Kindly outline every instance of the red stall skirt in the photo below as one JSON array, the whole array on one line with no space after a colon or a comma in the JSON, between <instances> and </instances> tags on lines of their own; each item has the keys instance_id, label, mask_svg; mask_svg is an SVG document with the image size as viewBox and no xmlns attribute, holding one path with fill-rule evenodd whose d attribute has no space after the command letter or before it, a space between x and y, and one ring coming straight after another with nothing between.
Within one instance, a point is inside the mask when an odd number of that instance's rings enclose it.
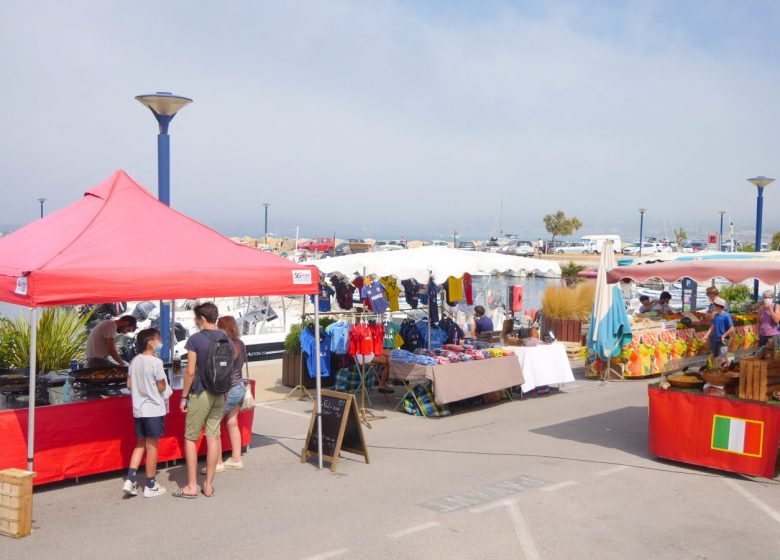
<instances>
[{"instance_id":1,"label":"red stall skirt","mask_svg":"<svg viewBox=\"0 0 780 560\"><path fill-rule=\"evenodd\" d=\"M780 433L780 406L731 398L724 398L670 389L664 390L656 386L649 386L649 449L652 454L662 458L748 475L754 475L769 478L774 478Z\"/></svg>"},{"instance_id":2,"label":"red stall skirt","mask_svg":"<svg viewBox=\"0 0 780 560\"><path fill-rule=\"evenodd\" d=\"M37 408L35 416L34 469L37 475L33 481L37 485L72 478L126 469L136 440L130 395ZM13 467L26 469L28 409L0 411L0 470ZM166 435L159 439L159 462L183 459L185 415L179 410L181 391L174 391L170 401L171 409L166 418ZM250 444L254 410L239 413L239 423L243 446ZM222 450L230 450L231 446L226 431L222 429ZM205 455L206 450L205 437L201 435L198 454Z\"/></svg>"}]
</instances>

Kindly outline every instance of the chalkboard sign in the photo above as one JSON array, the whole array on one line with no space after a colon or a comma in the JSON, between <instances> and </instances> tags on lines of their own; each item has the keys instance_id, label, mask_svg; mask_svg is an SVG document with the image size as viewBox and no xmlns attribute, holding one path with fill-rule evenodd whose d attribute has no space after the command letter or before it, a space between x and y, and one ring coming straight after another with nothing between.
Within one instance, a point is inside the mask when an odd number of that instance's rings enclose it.
<instances>
[{"instance_id":1,"label":"chalkboard sign","mask_svg":"<svg viewBox=\"0 0 780 560\"><path fill-rule=\"evenodd\" d=\"M357 405L352 394L323 390L321 399L322 407L322 446L323 460L330 462L331 466L331 471L335 471L339 456L341 450L364 456L367 464L369 462L368 455L358 415ZM309 457L316 457L318 452L318 436L316 407L315 403L305 444L300 461L305 464Z\"/></svg>"}]
</instances>

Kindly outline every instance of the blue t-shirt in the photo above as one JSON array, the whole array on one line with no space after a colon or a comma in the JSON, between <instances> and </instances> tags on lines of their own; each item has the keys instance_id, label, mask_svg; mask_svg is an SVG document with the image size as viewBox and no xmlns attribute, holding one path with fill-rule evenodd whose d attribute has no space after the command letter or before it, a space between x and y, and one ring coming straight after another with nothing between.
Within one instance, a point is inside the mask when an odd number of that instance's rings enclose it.
<instances>
[{"instance_id":1,"label":"blue t-shirt","mask_svg":"<svg viewBox=\"0 0 780 560\"><path fill-rule=\"evenodd\" d=\"M300 337L301 350L306 354L306 363L309 377L316 378L316 339L313 332L308 328L303 328ZM321 332L320 347L320 369L322 377L328 377L330 373L330 340L328 336Z\"/></svg>"},{"instance_id":2,"label":"blue t-shirt","mask_svg":"<svg viewBox=\"0 0 780 560\"><path fill-rule=\"evenodd\" d=\"M475 320L476 326L476 333L474 334L479 334L483 332L490 332L494 330L494 326L492 320L485 316L483 316Z\"/></svg>"},{"instance_id":3,"label":"blue t-shirt","mask_svg":"<svg viewBox=\"0 0 780 560\"><path fill-rule=\"evenodd\" d=\"M733 325L733 321L730 315L725 311L715 315L712 321L712 331L711 335L715 340L719 340Z\"/></svg>"},{"instance_id":4,"label":"blue t-shirt","mask_svg":"<svg viewBox=\"0 0 780 560\"><path fill-rule=\"evenodd\" d=\"M331 296L335 294L335 292L331 287L324 284L320 284L319 295L319 312L329 312L331 309ZM313 304L315 299L312 294L309 299Z\"/></svg>"},{"instance_id":5,"label":"blue t-shirt","mask_svg":"<svg viewBox=\"0 0 780 560\"><path fill-rule=\"evenodd\" d=\"M370 301L372 310L374 313L381 314L385 313L389 307L389 302L385 296L384 289L381 283L377 281L375 281L364 287L361 293L362 297Z\"/></svg>"},{"instance_id":6,"label":"blue t-shirt","mask_svg":"<svg viewBox=\"0 0 780 560\"><path fill-rule=\"evenodd\" d=\"M350 324L342 321L331 324L326 328L326 332L330 337L331 342L330 347L331 352L335 354L343 355L348 353L349 345Z\"/></svg>"}]
</instances>

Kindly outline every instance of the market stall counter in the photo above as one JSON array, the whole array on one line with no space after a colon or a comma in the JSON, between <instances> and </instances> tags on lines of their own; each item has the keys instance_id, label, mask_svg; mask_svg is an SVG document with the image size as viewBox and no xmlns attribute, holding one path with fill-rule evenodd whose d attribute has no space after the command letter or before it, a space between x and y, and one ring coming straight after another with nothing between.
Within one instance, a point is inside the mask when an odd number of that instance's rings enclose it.
<instances>
[{"instance_id":1,"label":"market stall counter","mask_svg":"<svg viewBox=\"0 0 780 560\"><path fill-rule=\"evenodd\" d=\"M559 342L551 344L540 344L533 346L512 347L521 368L523 380L522 391L526 393L538 387L570 383L575 381L565 346Z\"/></svg>"},{"instance_id":2,"label":"market stall counter","mask_svg":"<svg viewBox=\"0 0 780 560\"><path fill-rule=\"evenodd\" d=\"M484 360L476 360L447 364L425 365L395 361L390 361L390 377L409 382L426 380L431 381L436 404L441 405L521 385L524 381L522 370L516 357L512 355Z\"/></svg>"},{"instance_id":3,"label":"market stall counter","mask_svg":"<svg viewBox=\"0 0 780 560\"><path fill-rule=\"evenodd\" d=\"M656 384L648 387L649 397L649 449L651 453L661 458L743 474L774 478L780 433L780 402L772 401L765 403L745 400L730 396L711 396L703 394L700 390L664 389Z\"/></svg>"},{"instance_id":4,"label":"market stall counter","mask_svg":"<svg viewBox=\"0 0 780 560\"><path fill-rule=\"evenodd\" d=\"M127 469L136 439L133 422L131 397L127 395L56 405L36 407L36 446L35 469L37 474L34 480L35 485L95 474ZM0 410L0 470L13 467L22 468L26 465L28 410L24 409ZM159 462L183 459L185 416L177 406L171 406L166 420L166 435L159 439ZM238 414L242 446L249 446L254 412L251 408ZM230 450L231 446L225 430L222 430L222 450ZM202 435L198 445L199 454L206 455L205 439ZM170 403L179 403L182 391L174 390ZM251 388L254 395L254 380Z\"/></svg>"}]
</instances>

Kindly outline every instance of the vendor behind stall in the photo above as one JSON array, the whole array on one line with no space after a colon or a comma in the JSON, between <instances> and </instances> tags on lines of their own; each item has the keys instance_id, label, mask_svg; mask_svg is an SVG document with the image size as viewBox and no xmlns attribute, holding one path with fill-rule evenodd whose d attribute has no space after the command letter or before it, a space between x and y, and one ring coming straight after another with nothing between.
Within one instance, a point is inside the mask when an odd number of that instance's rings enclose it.
<instances>
[{"instance_id":1,"label":"vendor behind stall","mask_svg":"<svg viewBox=\"0 0 780 560\"><path fill-rule=\"evenodd\" d=\"M482 333L487 332L491 332L495 329L491 318L485 316L485 308L478 304L474 309L474 319L472 328L474 336L478 336Z\"/></svg>"},{"instance_id":2,"label":"vendor behind stall","mask_svg":"<svg viewBox=\"0 0 780 560\"><path fill-rule=\"evenodd\" d=\"M123 316L116 320L105 320L99 323L90 333L88 337L86 351L87 367L108 367L118 365L124 366L128 364L120 356L116 348L115 339L118 333L128 334L135 331L137 324L135 317L131 316ZM109 358L114 359L113 363Z\"/></svg>"},{"instance_id":3,"label":"vendor behind stall","mask_svg":"<svg viewBox=\"0 0 780 560\"><path fill-rule=\"evenodd\" d=\"M656 312L661 315L666 315L674 313L674 311L669 304L672 298L671 294L667 291L663 291L660 295L659 300L652 305L651 310Z\"/></svg>"}]
</instances>

